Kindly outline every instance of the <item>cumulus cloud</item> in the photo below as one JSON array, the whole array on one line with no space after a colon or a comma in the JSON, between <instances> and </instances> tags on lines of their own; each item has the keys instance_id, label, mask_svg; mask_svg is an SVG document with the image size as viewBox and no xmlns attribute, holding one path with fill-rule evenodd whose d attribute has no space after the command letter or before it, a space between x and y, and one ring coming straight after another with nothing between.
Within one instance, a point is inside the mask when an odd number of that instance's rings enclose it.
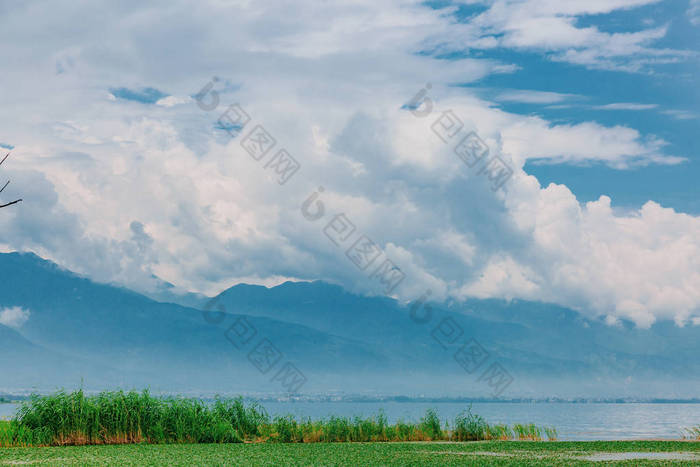
<instances>
[{"instance_id":1,"label":"cumulus cloud","mask_svg":"<svg viewBox=\"0 0 700 467\"><path fill-rule=\"evenodd\" d=\"M470 18L456 31L451 40L436 39L433 43L437 49L458 49L463 48L486 49L500 47L547 52L552 60L567 62L592 68L638 72L654 64L679 62L692 56L694 52L653 47L652 43L666 36L668 25L631 32L605 32L594 26L579 27L579 19L587 15L599 15L655 3L660 0L569 1L547 0L495 0L491 2L478 2L488 5L484 11Z\"/></svg>"},{"instance_id":2,"label":"cumulus cloud","mask_svg":"<svg viewBox=\"0 0 700 467\"><path fill-rule=\"evenodd\" d=\"M658 319L673 319L680 324L686 323L693 314L698 312L700 277L700 218L678 213L650 201L636 211L625 213L615 213L610 198L603 196L598 200L581 206L565 186L551 185L545 189L537 191L537 201L517 202L513 204L514 218L522 228L530 229L536 254L541 258L534 262L520 260L533 269L532 274L526 276L539 285L532 296L541 294L559 296L558 301L567 296L568 305L581 309L594 309L612 316L625 318L647 327Z\"/></svg>"},{"instance_id":3,"label":"cumulus cloud","mask_svg":"<svg viewBox=\"0 0 700 467\"><path fill-rule=\"evenodd\" d=\"M16 329L18 329L22 327L30 317L30 311L19 307L9 307L0 309L0 325L2 325Z\"/></svg>"},{"instance_id":4,"label":"cumulus cloud","mask_svg":"<svg viewBox=\"0 0 700 467\"><path fill-rule=\"evenodd\" d=\"M16 110L0 117L16 149L8 171L26 201L21 208L0 214L0 248L30 250L95 279L121 283L144 291L158 286L154 275L183 288L212 294L241 280L269 284L288 279L327 279L359 292L383 293L371 269L390 258L407 276L393 293L402 300L413 299L430 288L433 298L519 297L563 303L589 314L631 319L643 326L661 317L685 322L698 316L698 218L669 210L651 202L633 212L617 212L606 197L582 206L565 185L542 186L522 169L528 161L571 164L600 163L621 169L639 165L682 163L682 157L666 153L667 141L624 126L607 126L594 122L563 124L506 112L450 83L472 83L491 74L514 71L512 64L485 59L440 60L420 51L433 40L448 43L472 25L457 24L448 15L417 2L258 3L210 1L194 9L182 4L67 3L53 8L26 3L2 16L0 55L16 65L4 78L12 90L5 105ZM432 130L436 118L448 109L461 119L464 133L474 130L514 171L509 183L495 193L478 167L468 168ZM542 2L539 11L573 28L570 16L606 12L644 2ZM477 21L489 26L504 45L537 44L531 29L520 31L505 18L504 2L492 2L491 13ZM373 267L357 268L345 252L361 234L371 238L384 251ZM240 144L254 126L262 125L277 142L271 153L257 162ZM280 147L300 162L301 170L283 186L267 163ZM342 213L352 223L354 236L337 245L327 237L329 222ZM251 120L240 133L218 119L232 103L239 103ZM180 96L194 96L211 82L220 104L210 112ZM302 216L301 204L316 192L324 213L314 221ZM589 38L600 32L584 30L578 51L607 47ZM31 26L40 16L51 41L35 42ZM428 104L405 106L425 90ZM562 53L569 43L563 34L552 47ZM528 11L513 7L505 10L528 17ZM56 62L72 64L56 74ZM124 89L111 101L109 90Z\"/></svg>"}]
</instances>

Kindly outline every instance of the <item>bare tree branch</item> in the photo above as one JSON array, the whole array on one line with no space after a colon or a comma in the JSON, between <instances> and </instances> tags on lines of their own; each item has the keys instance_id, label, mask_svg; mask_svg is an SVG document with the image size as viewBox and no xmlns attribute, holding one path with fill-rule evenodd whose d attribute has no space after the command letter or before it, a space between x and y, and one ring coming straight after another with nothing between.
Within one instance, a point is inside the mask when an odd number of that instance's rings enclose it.
<instances>
[{"instance_id":1,"label":"bare tree branch","mask_svg":"<svg viewBox=\"0 0 700 467\"><path fill-rule=\"evenodd\" d=\"M12 205L16 204L23 201L22 199L18 199L18 200L13 201L9 203L2 205L0 205L0 208L3 208Z\"/></svg>"},{"instance_id":2,"label":"bare tree branch","mask_svg":"<svg viewBox=\"0 0 700 467\"><path fill-rule=\"evenodd\" d=\"M22 201L22 199L20 199L4 204L0 205L0 208L2 208L16 204ZM9 156L11 152L8 152L0 162L0 166L2 165ZM8 180L6 184L0 190L0 194L9 185L10 181Z\"/></svg>"}]
</instances>

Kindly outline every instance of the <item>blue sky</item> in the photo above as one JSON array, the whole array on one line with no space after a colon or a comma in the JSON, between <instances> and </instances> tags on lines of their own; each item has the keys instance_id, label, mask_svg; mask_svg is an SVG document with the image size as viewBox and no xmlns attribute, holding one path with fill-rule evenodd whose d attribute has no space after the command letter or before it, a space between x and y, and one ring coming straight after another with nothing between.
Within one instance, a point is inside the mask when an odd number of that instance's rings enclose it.
<instances>
[{"instance_id":1,"label":"blue sky","mask_svg":"<svg viewBox=\"0 0 700 467\"><path fill-rule=\"evenodd\" d=\"M0 215L0 251L30 250L99 281L119 283L146 292L159 287L158 277L184 290L213 294L240 281L270 285L284 281L324 279L365 294L383 293L372 274L354 266L343 248L327 239L328 225L342 212L354 227L349 242L366 235L382 250L378 265L388 260L407 277L391 295L405 302L430 291L436 300L496 297L553 302L614 323L623 317L645 327L658 320L675 320L676 324L700 323L700 241L698 61L700 57L700 0L476 0L428 2L407 1L259 2L208 0L197 4L164 2L32 2L0 7L0 60L11 65L0 79L4 107L13 110L0 116L0 142L14 154L1 169L12 182L2 196L25 199L21 206ZM440 115L449 110L460 120L460 136L472 133L513 172L507 183L494 191L483 173L454 151L458 141L448 141L434 132ZM260 126L276 144L267 154L250 154L245 141ZM314 194L324 208L321 218L310 221L299 209ZM418 94L430 100L432 111L422 115L407 105ZM287 181L278 173L280 161L296 161L301 168ZM204 89L218 93L215 105L198 105L195 97Z\"/></svg>"},{"instance_id":2,"label":"blue sky","mask_svg":"<svg viewBox=\"0 0 700 467\"><path fill-rule=\"evenodd\" d=\"M505 90L528 90L562 94L559 99L551 95L552 102L534 102L500 101L500 106L508 112L540 116L550 121L573 124L594 120L607 126L622 125L635 128L646 134L658 135L668 143L664 151L689 159L687 163L667 167L649 166L619 171L602 164L584 164L577 166L528 163L525 168L545 185L551 182L562 183L570 187L581 201L591 201L608 194L620 208L634 208L651 199L684 212L700 214L700 184L697 179L700 169L700 91L699 57L659 66L646 66L633 73L582 66L550 59L539 50L509 50L499 49L456 52L448 55L449 59L475 54L515 64L520 68L514 73L490 75L477 82L465 85L487 98L497 98ZM667 1L604 14L582 15L575 24L580 27L594 27L609 33L628 32L668 24L668 32L654 44L658 47L682 50L695 50L700 42L700 28L691 23L688 3ZM463 5L453 14L458 21L467 21L487 8L483 5ZM427 3L435 8L451 8L451 2ZM616 105L621 103L641 104L641 107Z\"/></svg>"}]
</instances>

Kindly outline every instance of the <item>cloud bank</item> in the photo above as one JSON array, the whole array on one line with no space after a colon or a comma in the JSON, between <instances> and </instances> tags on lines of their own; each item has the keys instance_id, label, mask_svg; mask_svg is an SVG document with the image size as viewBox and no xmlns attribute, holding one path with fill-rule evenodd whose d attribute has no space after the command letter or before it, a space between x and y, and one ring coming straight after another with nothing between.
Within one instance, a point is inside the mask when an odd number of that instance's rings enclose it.
<instances>
[{"instance_id":1,"label":"cloud bank","mask_svg":"<svg viewBox=\"0 0 700 467\"><path fill-rule=\"evenodd\" d=\"M192 8L185 3L123 4L84 2L45 5L30 2L3 12L0 55L5 63L16 63L2 78L9 93L0 123L15 147L12 163L2 169L14 180L6 195L22 194L24 205L0 213L0 249L31 250L96 279L148 290L158 286L155 275L184 289L213 294L237 282L275 283L287 279L327 279L364 293L382 293L378 283L345 255L350 244L335 245L327 236L326 226L341 212L354 225L354 236L367 235L407 276L393 293L401 300L414 299L430 289L434 298L517 297L561 303L591 315L630 319L645 327L659 319L673 319L681 324L700 317L700 219L649 202L635 210L619 212L608 197L582 205L565 185L543 186L523 169L527 162L558 164L603 164L622 170L642 165L683 163L684 157L667 153L664 139L624 126L607 126L591 121L571 125L505 112L452 83L471 83L492 74L513 72L517 67L507 62L475 58L444 60L420 51L453 45L470 36L479 47L535 48L553 52L552 58L590 66L636 69L652 56L659 60L677 59L683 53L655 49L650 45L665 28L617 35L575 26L575 17L651 3L642 1L559 2L492 2L469 22L456 22L451 15L416 2L341 2L319 4L211 0ZM473 131L514 170L508 184L494 192L485 177L466 165L431 129L437 117L449 109L462 120L464 132ZM240 144L254 125L262 125L276 141L285 150L301 164L301 169L283 186L265 158L256 162ZM218 119L235 102L252 118L242 131ZM203 111L192 98L211 81L220 103L214 110ZM325 212L318 220L308 220L301 212L302 203L317 191ZM405 106L424 88L434 111L423 118ZM510 97L556 103L556 94L520 95Z\"/></svg>"}]
</instances>

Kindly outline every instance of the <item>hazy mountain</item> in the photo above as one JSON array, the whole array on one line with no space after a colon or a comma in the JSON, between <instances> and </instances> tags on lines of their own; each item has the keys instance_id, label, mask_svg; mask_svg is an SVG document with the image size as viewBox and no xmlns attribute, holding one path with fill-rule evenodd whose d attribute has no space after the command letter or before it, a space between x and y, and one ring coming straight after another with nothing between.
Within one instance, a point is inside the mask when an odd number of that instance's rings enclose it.
<instances>
[{"instance_id":1,"label":"hazy mountain","mask_svg":"<svg viewBox=\"0 0 700 467\"><path fill-rule=\"evenodd\" d=\"M174 295L164 286L158 298L186 303L193 307L158 302L126 289L90 281L31 254L0 254L0 311L20 308L26 319L15 325L16 330L0 325L0 389L37 387L45 389L83 384L88 388L148 386L155 390L218 392L285 392L285 373L278 373L292 363L307 379L300 387L300 392L377 392L399 394L464 395L490 395L495 391L481 375L495 363L500 363L514 379L502 395L509 396L649 396L682 397L697 396L693 386L700 372L695 356L700 348L697 327L680 328L671 323L660 323L645 331L625 323L612 327L559 306L522 301L478 300L442 305L404 306L389 298L359 296L324 282L288 282L272 288L238 284L211 300L194 294ZM473 337L487 354L479 354L478 367L465 357L476 349Z\"/></svg>"},{"instance_id":2,"label":"hazy mountain","mask_svg":"<svg viewBox=\"0 0 700 467\"><path fill-rule=\"evenodd\" d=\"M117 381L117 376L114 371L109 368L90 362L83 358L69 358L57 352L35 344L26 339L15 330L0 324L0 391L9 391L21 388L57 388L78 383L83 375L93 372L99 372L102 380L109 384Z\"/></svg>"},{"instance_id":3,"label":"hazy mountain","mask_svg":"<svg viewBox=\"0 0 700 467\"><path fill-rule=\"evenodd\" d=\"M224 305L226 309L257 316L275 317L341 336L359 338L370 344L382 343L410 354L414 365L422 368L424 364L452 374L457 366L453 358L457 346L448 346L449 350L442 349L433 337L443 320L450 319L457 323L463 333L457 342L462 343L473 337L519 381L521 393L551 394L585 389L596 393L637 394L668 391L694 395L694 382L680 387L677 382L699 379L700 367L694 357L700 349L700 329L693 326L679 327L671 322L660 322L648 329L638 329L627 321L615 326L606 325L602 320L588 319L576 312L556 305L518 300L472 300L442 306L431 302L432 320L422 325L410 318L411 306L401 306L393 300L380 297L364 297L349 293L338 286L318 281L309 283L286 283L274 288L239 284L219 294L214 303ZM426 313L419 311L418 316L423 317Z\"/></svg>"},{"instance_id":4,"label":"hazy mountain","mask_svg":"<svg viewBox=\"0 0 700 467\"><path fill-rule=\"evenodd\" d=\"M160 303L125 289L91 282L34 255L13 253L0 255L0 308L20 307L30 315L17 334L28 345L40 345L74 359L84 358L104 366L105 371L86 372L83 376L88 385L100 385L105 381L107 368L116 368L120 373L119 383L130 385L145 385L167 389L170 384L178 388L224 390L256 390L259 382L268 383L274 369L263 375L248 361L248 354L259 341L266 338L284 355L277 366L289 361L306 363L316 371L331 372L342 359L345 371L364 371L367 365L382 366L382 357L358 343L295 324L259 317L245 317L257 334L239 350L226 337L225 332L240 316L230 315L219 325L206 322L201 311L169 303ZM15 385L15 370L26 367L26 361L16 363L7 362L1 374L0 388ZM7 341L7 346L14 347L16 339ZM47 376L46 386L54 386L53 382ZM36 358L36 372L42 370ZM265 391L275 387L267 384ZM4 339L0 344L4 348L6 344Z\"/></svg>"}]
</instances>

